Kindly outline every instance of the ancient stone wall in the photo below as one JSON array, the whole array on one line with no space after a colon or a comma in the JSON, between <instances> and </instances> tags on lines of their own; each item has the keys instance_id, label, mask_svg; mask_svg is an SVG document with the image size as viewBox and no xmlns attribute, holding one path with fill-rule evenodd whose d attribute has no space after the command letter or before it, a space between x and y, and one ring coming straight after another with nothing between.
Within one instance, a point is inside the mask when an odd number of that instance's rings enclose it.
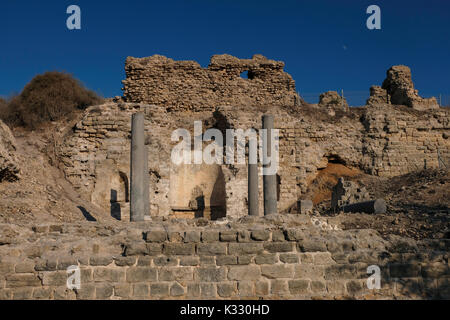
<instances>
[{"instance_id":1,"label":"ancient stone wall","mask_svg":"<svg viewBox=\"0 0 450 320\"><path fill-rule=\"evenodd\" d=\"M448 109L440 107L423 110L426 102L414 91L409 68L398 65L389 69L382 87L372 87L368 105L362 108L348 108L346 101L335 92L324 93L318 105L300 104L292 77L283 71L284 64L256 55L251 59L240 59L227 55L213 56L206 70L193 61L176 61L158 55L146 58L128 58L126 64L127 77L124 81L124 99L131 102L113 102L89 108L83 118L65 138L58 150L66 176L85 198L111 211L111 215L125 220L130 207L128 202L130 131L131 114L144 111L147 140L149 148L150 199L152 216L175 214L179 216L240 217L247 206L247 166L243 164L197 165L175 166L171 160L171 150L179 142L170 140L175 129L188 129L193 139L194 121L202 121L203 132L209 128L217 128L225 134L226 129L261 129L261 115L272 114L275 118L275 128L280 130L278 182L278 207L281 213L291 210L306 191L321 169L326 168L329 162L337 162L377 176L395 176L422 169L450 165L450 119ZM260 178L260 206L262 214L262 178ZM241 78L239 74L248 70L248 79ZM404 102L407 106L393 105Z\"/></svg>"},{"instance_id":2,"label":"ancient stone wall","mask_svg":"<svg viewBox=\"0 0 450 320\"><path fill-rule=\"evenodd\" d=\"M193 134L194 121L202 121L204 131L208 128L261 128L261 117L265 112L275 115L275 128L280 130L279 154L280 158L278 174L279 188L279 207L281 211L289 210L305 192L320 170L326 167L329 161L339 161L347 166L361 169L367 173L382 176L395 176L422 169L439 167L438 154L446 165L450 164L449 111L443 108L434 111L420 112L404 107L393 107L388 105L370 106L357 110L350 110L339 118L324 114L319 117L320 107L299 107L293 110L281 107L244 107L222 106L213 111L183 112L170 112L160 106L126 103L111 103L88 109L85 116L68 136L60 147L60 154L66 175L84 197L110 211L110 201L117 202L123 217L127 216L128 205L126 199L129 176L130 121L132 112L144 112L149 146L149 162L151 215L169 215L175 209L187 208L198 196L196 192L205 199L206 205L225 206L226 215L237 217L243 214L247 204L247 165L219 165L220 168L188 166L183 169L173 165L170 157L172 149L177 142L171 141L171 133L178 128L185 128ZM260 183L260 208L262 208L262 177ZM114 200L115 191L118 199Z\"/></svg>"},{"instance_id":3,"label":"ancient stone wall","mask_svg":"<svg viewBox=\"0 0 450 320\"><path fill-rule=\"evenodd\" d=\"M163 56L156 55L146 58L127 57L125 68L127 78L123 81L124 101L152 104L163 106L171 110L178 109L212 110L218 105L280 105L293 106L301 103L295 89L295 83L291 76L283 71L284 63L268 59L260 55L256 55L251 59L239 59L229 55L216 55L212 57L208 68L203 68L197 63L193 61L175 61ZM247 78L240 77L243 72L248 74Z\"/></svg>"},{"instance_id":4,"label":"ancient stone wall","mask_svg":"<svg viewBox=\"0 0 450 320\"><path fill-rule=\"evenodd\" d=\"M271 221L264 219L243 220L222 224L205 225L168 222L109 225L94 223L32 225L0 225L1 240L3 244L0 248L0 299L248 299L304 299L381 298L385 299L410 298L424 299L431 298L449 299L450 295L448 256L449 239L419 241L393 236L383 240L374 230L322 230L304 219L285 221L276 219ZM69 275L66 270L70 266L80 267L81 289L68 290L66 283ZM381 289L369 289L367 267L377 265L381 272Z\"/></svg>"}]
</instances>

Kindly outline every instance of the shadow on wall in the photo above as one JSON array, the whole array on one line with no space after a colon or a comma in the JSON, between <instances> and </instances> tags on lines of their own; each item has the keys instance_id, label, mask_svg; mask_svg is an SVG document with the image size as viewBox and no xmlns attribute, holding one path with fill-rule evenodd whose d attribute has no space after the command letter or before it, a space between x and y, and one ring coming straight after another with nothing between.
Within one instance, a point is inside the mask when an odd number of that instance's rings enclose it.
<instances>
[{"instance_id":1,"label":"shadow on wall","mask_svg":"<svg viewBox=\"0 0 450 320\"><path fill-rule=\"evenodd\" d=\"M77 207L81 212L87 221L93 221L93 222L97 221L85 208L81 206L77 206Z\"/></svg>"},{"instance_id":2,"label":"shadow on wall","mask_svg":"<svg viewBox=\"0 0 450 320\"><path fill-rule=\"evenodd\" d=\"M226 203L225 180L223 171L220 169L213 187L210 200L211 216L211 220L216 220L226 216Z\"/></svg>"},{"instance_id":3,"label":"shadow on wall","mask_svg":"<svg viewBox=\"0 0 450 320\"><path fill-rule=\"evenodd\" d=\"M111 189L110 192L110 199L111 205L110 209L111 217L112 217L118 220L121 220L121 208L120 203L118 203L117 191L113 189Z\"/></svg>"}]
</instances>

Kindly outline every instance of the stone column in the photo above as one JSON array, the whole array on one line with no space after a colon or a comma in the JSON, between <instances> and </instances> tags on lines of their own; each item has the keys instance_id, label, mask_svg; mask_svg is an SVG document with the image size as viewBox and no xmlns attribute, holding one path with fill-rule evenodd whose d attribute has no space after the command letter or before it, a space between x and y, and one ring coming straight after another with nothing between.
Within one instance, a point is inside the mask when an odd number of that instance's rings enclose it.
<instances>
[{"instance_id":1,"label":"stone column","mask_svg":"<svg viewBox=\"0 0 450 320\"><path fill-rule=\"evenodd\" d=\"M263 175L264 202L264 215L273 214L277 213L277 183L276 174L272 175ZM263 143L263 159L263 163L267 163L268 159L270 159L271 153L271 149L272 129L274 129L274 117L271 115L264 115L262 118L262 127L267 130L267 136L266 134L267 143ZM270 165L269 163L262 166L269 167Z\"/></svg>"},{"instance_id":2,"label":"stone column","mask_svg":"<svg viewBox=\"0 0 450 320\"><path fill-rule=\"evenodd\" d=\"M145 161L146 159L145 150L146 152L144 129L144 113L135 113L132 115L131 134L131 154L130 169L131 175L130 200L130 221L144 221L145 211L146 207L145 200L146 199L145 194L146 178L148 178L145 171L146 165Z\"/></svg>"},{"instance_id":3,"label":"stone column","mask_svg":"<svg viewBox=\"0 0 450 320\"><path fill-rule=\"evenodd\" d=\"M144 170L144 217L150 218L150 210L149 191L150 193L149 186L149 180L148 159L148 145L144 145L145 149Z\"/></svg>"},{"instance_id":4,"label":"stone column","mask_svg":"<svg viewBox=\"0 0 450 320\"><path fill-rule=\"evenodd\" d=\"M375 200L362 202L345 205L342 208L343 212L369 213L376 214L382 214L386 213L387 206L386 203L384 199L377 199Z\"/></svg>"},{"instance_id":5,"label":"stone column","mask_svg":"<svg viewBox=\"0 0 450 320\"><path fill-rule=\"evenodd\" d=\"M256 137L249 137L249 145L248 168L248 214L254 216L259 216L259 198L258 175L258 171L257 154L258 150L257 145L257 141Z\"/></svg>"}]
</instances>

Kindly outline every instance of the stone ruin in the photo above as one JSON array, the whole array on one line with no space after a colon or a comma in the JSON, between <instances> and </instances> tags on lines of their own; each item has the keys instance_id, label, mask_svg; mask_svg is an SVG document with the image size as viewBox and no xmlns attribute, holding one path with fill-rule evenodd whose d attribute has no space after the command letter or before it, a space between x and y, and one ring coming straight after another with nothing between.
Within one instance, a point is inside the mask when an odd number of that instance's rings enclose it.
<instances>
[{"instance_id":1,"label":"stone ruin","mask_svg":"<svg viewBox=\"0 0 450 320\"><path fill-rule=\"evenodd\" d=\"M65 138L59 149L66 176L85 199L114 212L114 216L128 219L130 207L130 118L136 112L143 112L148 158L150 216L178 217L237 218L247 214L249 199L247 191L247 165L210 164L173 165L170 158L171 151L176 142L171 141L171 134L176 128L188 129L193 137L193 121L202 121L203 129L216 128L223 132L227 129L262 128L262 115L273 114L276 128L280 130L279 152L280 160L276 180L276 195L279 213L290 212L307 191L309 185L322 169L333 163L339 163L373 175L391 177L424 168L424 162L428 168L438 167L438 149L442 159L450 159L450 143L448 139L449 111L444 108L436 108L432 101L421 99L414 90L409 69L402 66L391 67L382 88L372 87L367 107L359 108L348 108L348 104L335 91L322 94L319 105L308 105L300 99L291 76L283 71L284 63L256 55L251 59L240 59L227 55L213 56L208 67L204 68L194 61L176 61L158 55L146 58L127 58L125 66L127 78L123 82L124 95L121 99L87 109L83 118ZM263 201L262 176L258 183L259 214L262 215ZM418 108L419 102L427 103L431 103L430 108L420 113L409 112L410 107ZM340 117L336 117L325 109L340 110ZM245 71L249 72L247 78L240 76ZM404 103L407 107L393 105Z\"/></svg>"},{"instance_id":2,"label":"stone ruin","mask_svg":"<svg viewBox=\"0 0 450 320\"><path fill-rule=\"evenodd\" d=\"M125 68L127 78L123 82L123 98L128 102L142 103L153 105L163 106L169 109L183 109L206 110L211 111L215 106L223 105L244 106L249 105L258 106L277 105L294 106L300 104L300 99L295 88L295 82L290 75L283 71L284 63L279 61L270 60L261 55L254 55L252 59L241 59L226 54L213 56L207 68L203 68L195 61L175 61L160 55L144 58L127 58ZM246 73L247 78L241 76Z\"/></svg>"},{"instance_id":3,"label":"stone ruin","mask_svg":"<svg viewBox=\"0 0 450 320\"><path fill-rule=\"evenodd\" d=\"M127 58L123 99L88 108L80 121L67 132L56 149L65 175L83 199L110 211L114 219L103 222L0 224L0 299L316 299L360 299L449 298L448 239L412 239L391 234L384 238L376 231L369 229L320 228L308 215L269 214L263 218L263 178L242 165L212 164L174 165L169 157L175 143L170 138L174 129L185 128L193 135L193 120L202 120L203 129L263 128L263 116L274 115L274 128L280 130L279 152L280 162L272 193L279 213L286 213L297 204L303 213L311 212L312 202L303 199L309 185L321 171L336 163L355 168L372 175L390 177L423 168L425 160L428 167L438 167L437 153L448 162L450 158L449 109L434 107L423 111L411 110L417 105L397 106L395 84L390 84L388 90L371 89L371 103L360 109L347 108L334 112L336 94L324 94L321 106L308 105L299 99L292 78L282 70L284 64L257 56L249 61L226 56L214 56L209 67L204 69L194 62L178 62L159 56L141 59ZM0 171L13 178L18 174L12 136L0 125ZM146 190L139 197L148 197L150 221L121 223L129 220L133 183ZM365 200L367 196L363 189L342 179L333 196L333 203ZM81 289L67 289L67 267L74 265L80 267ZM367 287L368 266L378 265L381 271L381 288L373 290ZM129 172L136 151L145 159L143 165ZM336 217L317 217L320 226L339 223ZM259 192L248 195L248 180L259 187ZM146 174L150 177L147 185L138 177ZM251 204L256 214L248 216L247 206ZM239 73L248 69L248 79L241 78ZM198 217L203 219L168 219ZM226 221L212 221L226 216ZM136 137L136 125L141 133ZM376 200L371 205L378 208Z\"/></svg>"},{"instance_id":4,"label":"stone ruin","mask_svg":"<svg viewBox=\"0 0 450 320\"><path fill-rule=\"evenodd\" d=\"M409 67L401 65L391 67L387 72L387 76L381 87L377 86L370 87L370 97L367 102L368 105L383 103L398 105L405 105L417 110L427 110L439 108L436 98L423 98L418 95L418 90L414 89L414 85L412 81L411 71Z\"/></svg>"},{"instance_id":5,"label":"stone ruin","mask_svg":"<svg viewBox=\"0 0 450 320\"><path fill-rule=\"evenodd\" d=\"M331 206L332 209L336 210L345 205L361 202L370 200L370 195L364 187L359 187L356 182L350 181L346 181L342 178L339 178L338 183L334 186L332 191Z\"/></svg>"}]
</instances>

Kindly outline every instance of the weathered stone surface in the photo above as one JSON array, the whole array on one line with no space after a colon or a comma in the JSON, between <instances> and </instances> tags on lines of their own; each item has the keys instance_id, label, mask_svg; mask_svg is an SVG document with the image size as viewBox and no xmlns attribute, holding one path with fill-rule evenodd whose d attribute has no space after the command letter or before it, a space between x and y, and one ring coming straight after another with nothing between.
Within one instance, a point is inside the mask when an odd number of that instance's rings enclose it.
<instances>
[{"instance_id":1,"label":"weathered stone surface","mask_svg":"<svg viewBox=\"0 0 450 320\"><path fill-rule=\"evenodd\" d=\"M290 265L282 264L278 264L280 265L265 265L261 266L261 274L265 277L269 278L270 279L289 278L293 278L294 274L294 266Z\"/></svg>"},{"instance_id":2,"label":"weathered stone surface","mask_svg":"<svg viewBox=\"0 0 450 320\"><path fill-rule=\"evenodd\" d=\"M197 279L202 282L218 282L222 281L226 279L226 269L223 267L201 267L196 270L196 279Z\"/></svg>"},{"instance_id":3,"label":"weathered stone surface","mask_svg":"<svg viewBox=\"0 0 450 320\"><path fill-rule=\"evenodd\" d=\"M16 142L9 128L0 120L0 182L4 180L9 181L14 181L20 178L20 170L16 154Z\"/></svg>"},{"instance_id":4,"label":"weathered stone surface","mask_svg":"<svg viewBox=\"0 0 450 320\"><path fill-rule=\"evenodd\" d=\"M163 230L151 230L144 233L144 237L145 241L150 242L164 242L167 238L167 232Z\"/></svg>"},{"instance_id":5,"label":"weathered stone surface","mask_svg":"<svg viewBox=\"0 0 450 320\"><path fill-rule=\"evenodd\" d=\"M144 267L132 267L127 270L126 274L126 278L127 282L137 282L156 281L157 279L157 272L156 268Z\"/></svg>"},{"instance_id":6,"label":"weathered stone surface","mask_svg":"<svg viewBox=\"0 0 450 320\"><path fill-rule=\"evenodd\" d=\"M267 241L270 237L270 231L268 230L255 230L251 232L251 237L253 240L260 241Z\"/></svg>"},{"instance_id":7,"label":"weathered stone surface","mask_svg":"<svg viewBox=\"0 0 450 320\"><path fill-rule=\"evenodd\" d=\"M193 255L195 252L195 244L187 243L165 243L164 246L163 252L167 255Z\"/></svg>"},{"instance_id":8,"label":"weathered stone surface","mask_svg":"<svg viewBox=\"0 0 450 320\"><path fill-rule=\"evenodd\" d=\"M174 297L184 296L183 295L185 294L185 290L183 286L182 286L178 283L174 283L170 288L170 295Z\"/></svg>"},{"instance_id":9,"label":"weathered stone surface","mask_svg":"<svg viewBox=\"0 0 450 320\"><path fill-rule=\"evenodd\" d=\"M200 255L222 255L226 254L227 250L227 245L223 243L214 243L210 244L208 243L202 243L197 245L197 253Z\"/></svg>"},{"instance_id":10,"label":"weathered stone surface","mask_svg":"<svg viewBox=\"0 0 450 320\"><path fill-rule=\"evenodd\" d=\"M290 252L294 251L294 246L295 244L291 242L275 242L269 243L271 242L268 242L264 243L264 249L268 251L273 253L280 252Z\"/></svg>"},{"instance_id":11,"label":"weathered stone surface","mask_svg":"<svg viewBox=\"0 0 450 320\"><path fill-rule=\"evenodd\" d=\"M144 102L157 105L162 104L166 106L185 109L194 106L201 108L213 108L218 105L229 104L233 105L243 103L253 105L260 105L262 100L271 105L270 101L276 104L293 105L299 103L299 98L295 90L295 84L290 75L283 71L284 62L270 60L260 55L256 55L251 59L240 59L225 54L213 56L207 69L203 69L200 65L192 61L177 61L158 55L145 58L127 58L126 67L127 79L123 81L125 100L133 102ZM249 79L240 78L240 74L247 70L249 74ZM175 89L178 93L176 98L172 93Z\"/></svg>"},{"instance_id":12,"label":"weathered stone surface","mask_svg":"<svg viewBox=\"0 0 450 320\"><path fill-rule=\"evenodd\" d=\"M228 272L228 279L231 280L257 280L260 278L261 272L259 268L255 266L230 266Z\"/></svg>"},{"instance_id":13,"label":"weathered stone surface","mask_svg":"<svg viewBox=\"0 0 450 320\"><path fill-rule=\"evenodd\" d=\"M232 282L225 282L217 284L217 292L220 297L226 298L230 297L234 295L236 291L236 287L234 283Z\"/></svg>"},{"instance_id":14,"label":"weathered stone surface","mask_svg":"<svg viewBox=\"0 0 450 320\"><path fill-rule=\"evenodd\" d=\"M261 252L265 249L264 248L262 243L230 243L228 248L229 254L238 255L252 254L256 254Z\"/></svg>"},{"instance_id":15,"label":"weathered stone surface","mask_svg":"<svg viewBox=\"0 0 450 320\"><path fill-rule=\"evenodd\" d=\"M158 274L158 280L163 281L186 281L193 280L193 272L192 268L188 267L165 267L167 268L163 268L159 269Z\"/></svg>"},{"instance_id":16,"label":"weathered stone surface","mask_svg":"<svg viewBox=\"0 0 450 320\"><path fill-rule=\"evenodd\" d=\"M387 76L382 85L382 88L390 95L392 104L401 105L405 105L420 110L427 110L439 107L435 98L426 99L422 98L418 95L418 91L414 89L411 75L411 71L409 67L401 65L397 65L390 68L387 72Z\"/></svg>"},{"instance_id":17,"label":"weathered stone surface","mask_svg":"<svg viewBox=\"0 0 450 320\"><path fill-rule=\"evenodd\" d=\"M291 294L305 294L308 292L310 280L290 280L288 283L289 289Z\"/></svg>"}]
</instances>

